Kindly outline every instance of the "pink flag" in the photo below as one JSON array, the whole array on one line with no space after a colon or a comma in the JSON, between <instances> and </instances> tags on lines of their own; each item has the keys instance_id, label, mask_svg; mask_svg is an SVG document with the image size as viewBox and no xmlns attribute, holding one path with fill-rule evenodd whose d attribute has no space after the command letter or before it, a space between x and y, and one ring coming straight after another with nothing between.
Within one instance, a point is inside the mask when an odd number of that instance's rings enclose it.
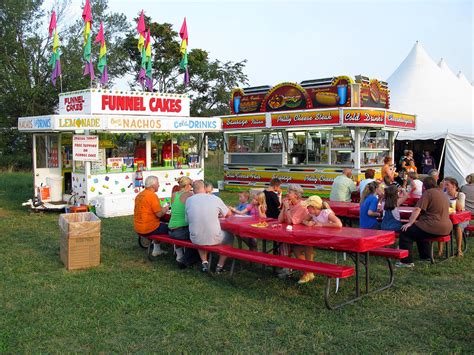
<instances>
[{"instance_id":1,"label":"pink flag","mask_svg":"<svg viewBox=\"0 0 474 355\"><path fill-rule=\"evenodd\" d=\"M49 28L49 37L51 37L55 28L56 28L56 14L54 10L52 12Z\"/></svg>"},{"instance_id":2,"label":"pink flag","mask_svg":"<svg viewBox=\"0 0 474 355\"><path fill-rule=\"evenodd\" d=\"M144 11L142 9L138 23L137 28L138 33L143 35L144 36L146 30L145 25L144 15Z\"/></svg>"},{"instance_id":3,"label":"pink flag","mask_svg":"<svg viewBox=\"0 0 474 355\"><path fill-rule=\"evenodd\" d=\"M187 30L186 17L185 17L181 28L179 33L182 40L188 40L188 34Z\"/></svg>"},{"instance_id":4,"label":"pink flag","mask_svg":"<svg viewBox=\"0 0 474 355\"><path fill-rule=\"evenodd\" d=\"M100 42L102 44L105 40L104 35L103 22L101 22L99 31L95 39L94 43Z\"/></svg>"},{"instance_id":5,"label":"pink flag","mask_svg":"<svg viewBox=\"0 0 474 355\"><path fill-rule=\"evenodd\" d=\"M149 27L147 34L145 42L145 49L147 48L148 44L150 41L150 29Z\"/></svg>"},{"instance_id":6,"label":"pink flag","mask_svg":"<svg viewBox=\"0 0 474 355\"><path fill-rule=\"evenodd\" d=\"M86 0L86 2L83 10L82 17L85 23L90 22L92 23L92 15L91 11L90 0Z\"/></svg>"}]
</instances>

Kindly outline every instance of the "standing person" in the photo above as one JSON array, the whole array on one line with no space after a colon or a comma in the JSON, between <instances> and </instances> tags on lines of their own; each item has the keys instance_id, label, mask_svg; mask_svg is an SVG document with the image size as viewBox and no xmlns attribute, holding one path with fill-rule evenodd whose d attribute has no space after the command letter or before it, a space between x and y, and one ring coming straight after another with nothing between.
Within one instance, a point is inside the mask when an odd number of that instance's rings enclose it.
<instances>
[{"instance_id":1,"label":"standing person","mask_svg":"<svg viewBox=\"0 0 474 355\"><path fill-rule=\"evenodd\" d=\"M331 227L340 228L343 226L341 221L330 208L328 203L323 201L319 196L314 195L308 198L306 201L302 202L302 206L306 207L309 215L303 222L306 226L313 227ZM296 257L301 260L305 260L314 261L314 248L309 246L294 245L293 249ZM313 273L309 272L305 272L297 283L302 284L312 281L315 277Z\"/></svg>"},{"instance_id":2,"label":"standing person","mask_svg":"<svg viewBox=\"0 0 474 355\"><path fill-rule=\"evenodd\" d=\"M281 223L286 223L290 225L302 224L305 219L307 219L308 215L307 209L301 203L301 199L303 194L303 190L301 186L296 184L289 184L286 197L282 200L282 209L278 217L278 221ZM282 242L279 247L280 255L287 256L291 255L291 245ZM283 267L278 274L278 277L285 278L291 274L291 270Z\"/></svg>"},{"instance_id":3,"label":"standing person","mask_svg":"<svg viewBox=\"0 0 474 355\"><path fill-rule=\"evenodd\" d=\"M395 180L396 174L393 168L392 163L393 165L393 160L390 156L386 156L384 159L384 164L382 168L381 175L382 173L382 179L385 181L387 178L391 185Z\"/></svg>"},{"instance_id":4,"label":"standing person","mask_svg":"<svg viewBox=\"0 0 474 355\"><path fill-rule=\"evenodd\" d=\"M186 221L185 206L186 200L193 195L192 191L192 180L188 177L182 177L178 179L178 184L179 190L173 193L171 199L171 204L172 214L168 225L169 231L169 236L174 239L189 241L190 239L188 222ZM176 247L176 252L177 256L176 259L180 268L184 268L192 264L197 258L197 253L195 249Z\"/></svg>"},{"instance_id":5,"label":"standing person","mask_svg":"<svg viewBox=\"0 0 474 355\"><path fill-rule=\"evenodd\" d=\"M365 172L365 179L360 182L359 187L360 196L362 196L362 194L364 190L366 185L371 182L375 181L375 170L373 169L367 169Z\"/></svg>"},{"instance_id":6,"label":"standing person","mask_svg":"<svg viewBox=\"0 0 474 355\"><path fill-rule=\"evenodd\" d=\"M462 192L459 191L458 183L456 179L452 177L445 177L444 181L444 185L446 189L446 193L449 199L450 203L450 207L456 211L464 211L465 205L466 195ZM462 246L462 235L464 230L470 222L466 221L453 226L455 231L458 250L458 256L463 257ZM442 256L443 248L443 244L440 244L439 252Z\"/></svg>"},{"instance_id":7,"label":"standing person","mask_svg":"<svg viewBox=\"0 0 474 355\"><path fill-rule=\"evenodd\" d=\"M394 185L390 185L384 189L384 198L382 203L383 217L381 225L381 230L387 230L391 231L400 232L402 226L401 221L399 207L405 202L408 197L408 195L404 189L401 189L403 195L399 196L399 189Z\"/></svg>"},{"instance_id":8,"label":"standing person","mask_svg":"<svg viewBox=\"0 0 474 355\"><path fill-rule=\"evenodd\" d=\"M422 174L428 174L430 170L435 169L436 169L436 163L435 159L431 156L429 151L425 151L424 154L422 161Z\"/></svg>"},{"instance_id":9,"label":"standing person","mask_svg":"<svg viewBox=\"0 0 474 355\"><path fill-rule=\"evenodd\" d=\"M409 251L409 256L396 263L396 267L413 267L412 251L413 241L417 242L420 260L430 260L430 243L423 240L451 234L452 224L449 218L449 202L445 195L437 186L436 181L433 177L429 176L423 180L424 193L416 205L410 217L409 222L402 226L399 242L399 248L404 249Z\"/></svg>"},{"instance_id":10,"label":"standing person","mask_svg":"<svg viewBox=\"0 0 474 355\"><path fill-rule=\"evenodd\" d=\"M266 202L267 208L266 215L268 218L272 218L277 219L280 213L281 197L281 180L277 178L272 178L270 182L270 186L264 191Z\"/></svg>"},{"instance_id":11,"label":"standing person","mask_svg":"<svg viewBox=\"0 0 474 355\"><path fill-rule=\"evenodd\" d=\"M146 237L157 234L168 234L168 226L164 223L160 223L160 218L164 216L169 210L168 205L162 208L160 204L159 199L156 193L160 186L158 178L155 176L148 176L145 181L145 189L137 195L135 199L134 216L134 228L137 234L141 236ZM166 254L166 251L162 250L158 242L153 241L153 247L152 256L157 257L155 256Z\"/></svg>"},{"instance_id":12,"label":"standing person","mask_svg":"<svg viewBox=\"0 0 474 355\"><path fill-rule=\"evenodd\" d=\"M360 205L360 228L365 229L378 229L379 225L377 217L381 217L382 213L378 212L378 208L379 196L383 195L380 185L377 181L374 181L368 184L367 184L362 195Z\"/></svg>"},{"instance_id":13,"label":"standing person","mask_svg":"<svg viewBox=\"0 0 474 355\"><path fill-rule=\"evenodd\" d=\"M473 214L474 216L474 173L467 175L465 179L467 183L461 187L461 191L465 194L466 198L465 206L466 210L470 211L472 216Z\"/></svg>"},{"instance_id":14,"label":"standing person","mask_svg":"<svg viewBox=\"0 0 474 355\"><path fill-rule=\"evenodd\" d=\"M233 237L230 233L223 231L220 226L219 217L229 217L232 213L220 198L212 194L206 194L204 183L201 179L193 182L194 195L190 197L186 200L185 207L186 217L189 224L190 239L194 244L201 245L231 245L233 241ZM208 253L204 250L198 250L202 262L201 267L202 272L209 272ZM216 269L217 274L224 272L224 267L226 256L220 255Z\"/></svg>"},{"instance_id":15,"label":"standing person","mask_svg":"<svg viewBox=\"0 0 474 355\"><path fill-rule=\"evenodd\" d=\"M342 174L336 177L333 182L330 194L330 201L338 201L351 202L351 193L357 190L356 185L352 179L352 169L348 168L344 168Z\"/></svg>"}]
</instances>

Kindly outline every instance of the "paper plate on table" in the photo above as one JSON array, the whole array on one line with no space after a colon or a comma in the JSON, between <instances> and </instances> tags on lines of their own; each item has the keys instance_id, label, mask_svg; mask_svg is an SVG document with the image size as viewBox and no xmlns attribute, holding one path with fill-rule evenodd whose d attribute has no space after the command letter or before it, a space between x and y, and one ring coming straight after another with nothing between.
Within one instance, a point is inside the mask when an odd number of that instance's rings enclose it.
<instances>
[{"instance_id":1,"label":"paper plate on table","mask_svg":"<svg viewBox=\"0 0 474 355\"><path fill-rule=\"evenodd\" d=\"M260 228L264 228L268 227L268 223L266 222L259 222L261 223L255 223L250 225L253 227Z\"/></svg>"},{"instance_id":2,"label":"paper plate on table","mask_svg":"<svg viewBox=\"0 0 474 355\"><path fill-rule=\"evenodd\" d=\"M242 215L237 214L233 215L234 217L243 218L250 218L253 216L247 215Z\"/></svg>"}]
</instances>

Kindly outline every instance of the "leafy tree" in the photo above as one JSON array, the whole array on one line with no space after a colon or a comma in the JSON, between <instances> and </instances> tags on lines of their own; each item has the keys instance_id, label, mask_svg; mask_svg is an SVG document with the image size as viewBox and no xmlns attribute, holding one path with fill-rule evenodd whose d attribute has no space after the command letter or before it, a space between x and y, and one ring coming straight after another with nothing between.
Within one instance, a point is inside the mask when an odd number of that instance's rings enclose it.
<instances>
[{"instance_id":1,"label":"leafy tree","mask_svg":"<svg viewBox=\"0 0 474 355\"><path fill-rule=\"evenodd\" d=\"M0 128L0 167L10 167L25 168L31 166L31 135L20 134L16 129L18 117L52 114L57 106L61 81L57 80L56 89L51 84L50 77L51 69L48 63L51 53L51 39L48 39L48 27L51 11L47 12L42 9L43 0L1 0L0 5ZM61 59L63 79L62 83L63 91L77 90L89 86L88 79L82 76L82 18L71 24L67 23L69 1L59 1L54 6L58 15L58 25L62 54ZM125 15L107 12L107 0L92 1L93 16L98 29L99 21L104 21L108 50L109 80L122 76L128 68L122 64L127 54L123 50L124 33L129 30ZM93 49L98 56L98 45Z\"/></svg>"},{"instance_id":2,"label":"leafy tree","mask_svg":"<svg viewBox=\"0 0 474 355\"><path fill-rule=\"evenodd\" d=\"M152 21L150 17L145 17L146 28L150 28L152 43L154 89L161 92L189 93L191 98L191 116L208 116L229 114L230 91L233 87L247 84L247 77L244 72L246 60L238 62L224 62L210 59L207 50L193 48L188 54L188 68L190 76L190 83L186 87L182 84L183 74L179 67L181 56L179 49L181 40L177 32L173 30L172 25L167 23L160 24ZM138 35L134 29L128 35L124 42L125 48L129 55L129 69L134 79L129 85L135 89L139 88L137 79L140 65L140 54L137 48ZM134 23L139 20L137 16Z\"/></svg>"}]
</instances>

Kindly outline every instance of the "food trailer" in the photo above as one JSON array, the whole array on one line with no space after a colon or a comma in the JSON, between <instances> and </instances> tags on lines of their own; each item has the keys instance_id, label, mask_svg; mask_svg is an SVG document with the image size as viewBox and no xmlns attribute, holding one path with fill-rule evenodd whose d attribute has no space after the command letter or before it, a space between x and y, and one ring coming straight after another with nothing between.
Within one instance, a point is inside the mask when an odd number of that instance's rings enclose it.
<instances>
[{"instance_id":1,"label":"food trailer","mask_svg":"<svg viewBox=\"0 0 474 355\"><path fill-rule=\"evenodd\" d=\"M147 176L154 175L160 179L159 196L163 202L168 201L179 177L188 176L193 179L204 179L204 156L206 152L206 132L221 131L221 121L217 118L190 117L190 98L186 95L92 89L59 94L59 114L46 116L18 118L18 130L33 133L33 153L34 195L56 206L64 204L73 197L74 202L96 206L98 215L104 217L133 214L134 198L141 189Z\"/></svg>"},{"instance_id":2,"label":"food trailer","mask_svg":"<svg viewBox=\"0 0 474 355\"><path fill-rule=\"evenodd\" d=\"M221 117L225 143L224 172L224 184L226 190L235 190L266 187L272 178L277 177L285 183L296 183L301 185L307 194L316 194L328 198L334 178L340 174L345 167L352 168L357 181L363 178L366 169L373 168L379 175L386 155L394 157L394 140L399 130L413 130L417 127L415 115L389 110L389 91L386 83L362 76L351 77L341 76L330 78L304 81L299 84L293 83L283 83L273 87L267 86L233 89L231 96L231 115Z\"/></svg>"}]
</instances>

